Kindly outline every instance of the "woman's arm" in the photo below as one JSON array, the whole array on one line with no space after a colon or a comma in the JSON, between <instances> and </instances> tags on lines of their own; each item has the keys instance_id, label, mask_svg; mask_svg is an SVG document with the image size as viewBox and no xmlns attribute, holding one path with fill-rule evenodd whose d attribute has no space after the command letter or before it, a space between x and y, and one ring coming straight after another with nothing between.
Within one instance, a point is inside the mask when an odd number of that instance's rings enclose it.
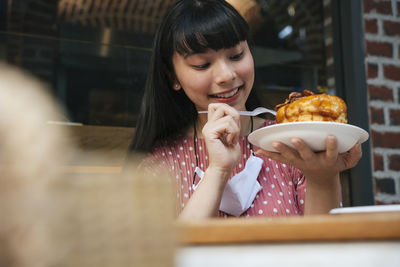
<instances>
[{"instance_id":1,"label":"woman's arm","mask_svg":"<svg viewBox=\"0 0 400 267\"><path fill-rule=\"evenodd\" d=\"M230 177L233 170L240 157L240 146L238 142L240 133L240 118L238 112L233 108L225 104L210 104L208 108L207 122L202 129L202 134L204 138L209 158L209 165L198 187L185 206L179 217L180 220L188 220L212 217L217 215L225 186Z\"/></svg>"},{"instance_id":2,"label":"woman's arm","mask_svg":"<svg viewBox=\"0 0 400 267\"><path fill-rule=\"evenodd\" d=\"M304 141L298 138L291 139L294 149L287 146L279 142L274 143L274 148L279 152L270 152L262 150L257 151L257 153L270 158L293 166L301 170L305 177L307 182L305 205L305 214L316 214L327 213L330 209L338 207L340 202L340 186L339 173L356 165L362 156L361 144L357 144L346 153L338 154L338 148L337 139L333 136L328 136L326 140L326 145L327 149L323 152L315 153L310 149Z\"/></svg>"}]
</instances>

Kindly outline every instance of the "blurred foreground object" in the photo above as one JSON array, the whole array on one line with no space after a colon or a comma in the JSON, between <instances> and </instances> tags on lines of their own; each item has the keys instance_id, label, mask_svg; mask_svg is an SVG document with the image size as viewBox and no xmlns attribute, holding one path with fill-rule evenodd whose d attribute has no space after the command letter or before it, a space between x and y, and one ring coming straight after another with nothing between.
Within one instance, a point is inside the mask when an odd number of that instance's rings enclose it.
<instances>
[{"instance_id":1,"label":"blurred foreground object","mask_svg":"<svg viewBox=\"0 0 400 267\"><path fill-rule=\"evenodd\" d=\"M136 159L128 159L125 172L109 174L67 173L65 166L75 158L81 158L80 152L72 142L67 127L48 125L46 121L58 121L65 118L57 104L47 92L45 86L29 75L9 66L0 65L0 241L0 266L16 267L61 266L173 266L175 244L173 227L174 205L169 181L164 177L148 177L138 172L135 163ZM91 157L101 157L106 159L108 155L91 155Z\"/></svg>"}]
</instances>

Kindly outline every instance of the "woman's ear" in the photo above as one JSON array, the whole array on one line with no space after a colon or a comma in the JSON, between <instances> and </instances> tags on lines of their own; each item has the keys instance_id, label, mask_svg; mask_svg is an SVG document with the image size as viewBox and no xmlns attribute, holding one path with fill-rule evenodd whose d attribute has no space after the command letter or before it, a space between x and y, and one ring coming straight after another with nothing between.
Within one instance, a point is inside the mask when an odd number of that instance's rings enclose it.
<instances>
[{"instance_id":1,"label":"woman's ear","mask_svg":"<svg viewBox=\"0 0 400 267\"><path fill-rule=\"evenodd\" d=\"M173 89L177 91L179 91L181 88L181 86L179 82L175 80L173 83Z\"/></svg>"}]
</instances>

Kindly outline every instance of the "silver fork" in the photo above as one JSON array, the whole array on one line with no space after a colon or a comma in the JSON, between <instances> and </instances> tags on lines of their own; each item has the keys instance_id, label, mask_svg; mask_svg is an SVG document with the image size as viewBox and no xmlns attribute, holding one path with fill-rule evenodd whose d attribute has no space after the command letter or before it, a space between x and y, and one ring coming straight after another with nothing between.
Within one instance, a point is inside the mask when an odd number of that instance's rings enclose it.
<instances>
[{"instance_id":1,"label":"silver fork","mask_svg":"<svg viewBox=\"0 0 400 267\"><path fill-rule=\"evenodd\" d=\"M247 116L256 116L263 113L269 113L275 116L276 115L276 111L262 107L258 107L252 111L238 111L240 115ZM209 113L207 112L209 111L204 110L206 111L198 111L199 114Z\"/></svg>"}]
</instances>

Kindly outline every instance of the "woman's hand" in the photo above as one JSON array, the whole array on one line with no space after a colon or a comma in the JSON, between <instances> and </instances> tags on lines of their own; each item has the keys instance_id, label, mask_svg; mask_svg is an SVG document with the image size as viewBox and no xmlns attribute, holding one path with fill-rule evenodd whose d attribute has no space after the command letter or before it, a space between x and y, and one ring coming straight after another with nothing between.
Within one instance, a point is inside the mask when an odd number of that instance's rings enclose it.
<instances>
[{"instance_id":1,"label":"woman's hand","mask_svg":"<svg viewBox=\"0 0 400 267\"><path fill-rule=\"evenodd\" d=\"M341 191L339 175L340 172L353 167L358 163L362 155L361 144L357 144L351 148L348 152L339 154L338 151L337 138L329 135L326 139L326 151L317 153L314 153L304 141L298 138L292 138L291 142L294 147L293 149L279 142L274 143L273 146L279 152L270 152L258 149L257 153L283 163L289 164L301 170L306 178L307 186L305 205L305 214L326 214L333 208L338 208L341 200Z\"/></svg>"},{"instance_id":2,"label":"woman's hand","mask_svg":"<svg viewBox=\"0 0 400 267\"><path fill-rule=\"evenodd\" d=\"M278 152L270 152L262 150L257 151L258 154L268 157L277 161L291 165L301 170L307 179L308 182L313 182L318 184L321 186L325 185L329 186L331 183L330 179L337 176L339 172L352 168L358 163L362 155L361 144L357 144L351 148L348 152L339 154L337 140L335 136L328 136L326 139L326 151L317 153L314 153L304 141L298 138L292 138L291 142L294 148L291 148L282 143L278 142L274 143L273 146Z\"/></svg>"},{"instance_id":3,"label":"woman's hand","mask_svg":"<svg viewBox=\"0 0 400 267\"><path fill-rule=\"evenodd\" d=\"M217 103L208 105L208 121L204 126L202 131L209 155L209 168L214 168L222 172L227 172L230 174L240 157L240 147L238 142L240 133L240 116L237 110L226 104L221 104Z\"/></svg>"}]
</instances>

